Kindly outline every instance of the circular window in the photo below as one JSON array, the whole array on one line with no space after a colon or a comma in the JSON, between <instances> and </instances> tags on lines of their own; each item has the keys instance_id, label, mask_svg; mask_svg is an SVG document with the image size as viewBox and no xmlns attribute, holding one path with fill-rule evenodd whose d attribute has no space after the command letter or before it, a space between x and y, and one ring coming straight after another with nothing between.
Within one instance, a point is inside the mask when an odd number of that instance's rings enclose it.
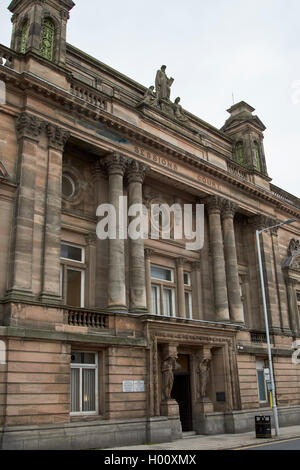
<instances>
[{"instance_id":1,"label":"circular window","mask_svg":"<svg viewBox=\"0 0 300 470\"><path fill-rule=\"evenodd\" d=\"M62 178L62 193L64 197L69 198L73 197L75 193L75 184L72 178L68 175L63 175Z\"/></svg>"}]
</instances>

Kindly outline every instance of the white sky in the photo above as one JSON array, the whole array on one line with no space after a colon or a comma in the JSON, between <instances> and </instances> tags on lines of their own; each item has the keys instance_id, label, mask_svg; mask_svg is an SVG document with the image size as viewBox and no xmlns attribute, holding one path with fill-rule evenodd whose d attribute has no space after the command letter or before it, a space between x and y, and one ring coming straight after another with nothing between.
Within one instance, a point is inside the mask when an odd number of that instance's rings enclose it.
<instances>
[{"instance_id":1,"label":"white sky","mask_svg":"<svg viewBox=\"0 0 300 470\"><path fill-rule=\"evenodd\" d=\"M243 100L255 108L255 112L267 127L264 140L268 171L274 184L300 197L300 147L298 142L300 113L300 0L152 0L148 3L143 0L75 0L76 5L72 11L68 26L67 41L75 46L142 84L146 86L154 85L155 73L162 64L167 64L167 74L175 79L172 89L171 99L181 96L181 104L185 109L218 128L222 126L229 115L226 111L232 104L232 92L235 102ZM0 7L0 43L9 46L11 30L10 14L6 9L10 0L3 0Z\"/></svg>"}]
</instances>

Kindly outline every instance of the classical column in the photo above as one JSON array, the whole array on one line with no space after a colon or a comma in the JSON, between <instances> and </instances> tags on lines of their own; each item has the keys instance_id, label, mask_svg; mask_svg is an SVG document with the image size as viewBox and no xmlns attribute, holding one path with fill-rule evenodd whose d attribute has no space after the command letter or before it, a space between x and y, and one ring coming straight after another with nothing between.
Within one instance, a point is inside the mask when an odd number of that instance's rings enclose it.
<instances>
[{"instance_id":1,"label":"classical column","mask_svg":"<svg viewBox=\"0 0 300 470\"><path fill-rule=\"evenodd\" d=\"M178 312L177 316L183 318L187 317L186 316L185 302L184 281L184 262L185 262L184 258L179 258L176 260L177 272L177 286L178 308Z\"/></svg>"},{"instance_id":2,"label":"classical column","mask_svg":"<svg viewBox=\"0 0 300 470\"><path fill-rule=\"evenodd\" d=\"M146 287L147 305L147 309L150 314L152 313L152 298L151 277L151 258L154 252L155 251L150 249L146 249L144 250L145 258L145 269Z\"/></svg>"},{"instance_id":3,"label":"classical column","mask_svg":"<svg viewBox=\"0 0 300 470\"><path fill-rule=\"evenodd\" d=\"M223 206L222 213L223 227L224 247L227 282L228 297L230 310L230 317L232 321L244 323L244 316L243 307L241 299L240 284L239 279L237 255L233 219L238 207L236 204L230 201L225 201Z\"/></svg>"},{"instance_id":4,"label":"classical column","mask_svg":"<svg viewBox=\"0 0 300 470\"><path fill-rule=\"evenodd\" d=\"M42 287L41 300L44 302L50 302L61 303L60 290L60 258L61 236L61 200L62 196L61 192L62 180L62 162L64 147L71 133L52 124L48 123L46 127L48 138L48 154L47 177L45 213L44 238L42 276Z\"/></svg>"},{"instance_id":5,"label":"classical column","mask_svg":"<svg viewBox=\"0 0 300 470\"><path fill-rule=\"evenodd\" d=\"M299 321L298 319L299 317L297 301L295 287L297 283L297 281L296 280L286 276L287 295L290 320L290 324L292 332L296 335L297 335L300 329L299 326Z\"/></svg>"},{"instance_id":6,"label":"classical column","mask_svg":"<svg viewBox=\"0 0 300 470\"><path fill-rule=\"evenodd\" d=\"M146 312L147 310L146 288L145 271L144 244L143 235L143 226L141 226L137 229L140 230L140 238L135 239L131 238L129 233L129 254L130 276L130 312ZM142 206L143 202L142 185L147 171L151 168L141 162L135 160L131 160L128 165L127 170L128 192L128 208L132 207L133 205L137 205L141 208L138 211L138 217L143 221L143 215ZM129 217L129 224L136 218L134 217ZM130 233L130 224L129 226L129 231Z\"/></svg>"},{"instance_id":7,"label":"classical column","mask_svg":"<svg viewBox=\"0 0 300 470\"><path fill-rule=\"evenodd\" d=\"M203 308L203 292L201 272L201 261L197 261L192 263L192 288L193 310L193 319L204 319Z\"/></svg>"},{"instance_id":8,"label":"classical column","mask_svg":"<svg viewBox=\"0 0 300 470\"><path fill-rule=\"evenodd\" d=\"M96 276L97 254L97 248L96 250L97 242L97 238L96 233L91 232L85 236L87 247L86 245L87 255L87 262L88 266L87 271L88 280L87 285L88 289L87 294L87 307L91 308L96 307Z\"/></svg>"},{"instance_id":9,"label":"classical column","mask_svg":"<svg viewBox=\"0 0 300 470\"><path fill-rule=\"evenodd\" d=\"M289 317L288 313L287 298L284 279L282 268L281 264L279 244L278 239L278 227L271 229L272 244L273 250L273 254L275 269L275 277L277 289L278 301L280 317L280 321L281 327L284 332L290 333Z\"/></svg>"},{"instance_id":10,"label":"classical column","mask_svg":"<svg viewBox=\"0 0 300 470\"><path fill-rule=\"evenodd\" d=\"M35 117L26 113L22 113L17 120L16 127L19 150L17 175L19 185L15 209L12 233L12 239L10 259L10 274L7 297L14 299L32 298L32 279L33 245L34 217L36 166L36 161L38 158L39 148L38 148L41 132L44 126L42 121Z\"/></svg>"},{"instance_id":11,"label":"classical column","mask_svg":"<svg viewBox=\"0 0 300 470\"><path fill-rule=\"evenodd\" d=\"M269 322L270 326L274 332L281 332L280 314L277 292L276 279L274 278L275 268L274 263L272 238L269 230L260 234L261 251L263 264L265 287L266 298L269 316ZM251 222L256 230L260 230L277 224L278 221L263 215L257 215L252 218ZM256 261L258 276L259 276L258 262L256 244L255 231L254 234L253 241L255 248ZM261 286L260 289L260 296L261 292ZM262 305L262 299L261 301L261 307Z\"/></svg>"},{"instance_id":12,"label":"classical column","mask_svg":"<svg viewBox=\"0 0 300 470\"><path fill-rule=\"evenodd\" d=\"M116 239L109 239L109 251L108 274L108 308L127 311L125 274L125 266L124 239L121 239L122 223L120 211L120 198L123 197L123 180L127 162L127 158L115 152L107 156L104 161L109 177L109 203L114 207L116 215Z\"/></svg>"},{"instance_id":13,"label":"classical column","mask_svg":"<svg viewBox=\"0 0 300 470\"><path fill-rule=\"evenodd\" d=\"M216 314L217 320L222 321L230 321L227 294L226 275L222 233L221 220L221 211L223 200L217 196L209 196L203 201L208 211L209 219L209 224L210 246L212 254L213 274L214 294Z\"/></svg>"}]
</instances>

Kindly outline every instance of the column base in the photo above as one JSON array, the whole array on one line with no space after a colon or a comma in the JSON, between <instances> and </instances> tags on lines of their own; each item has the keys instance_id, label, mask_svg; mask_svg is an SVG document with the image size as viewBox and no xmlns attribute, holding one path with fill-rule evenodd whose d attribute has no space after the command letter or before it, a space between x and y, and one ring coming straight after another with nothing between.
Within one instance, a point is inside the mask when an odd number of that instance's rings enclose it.
<instances>
[{"instance_id":1,"label":"column base","mask_svg":"<svg viewBox=\"0 0 300 470\"><path fill-rule=\"evenodd\" d=\"M195 405L195 412L201 414L206 414L211 413L214 411L214 407L212 402L211 401L208 397L203 397L205 398L201 398Z\"/></svg>"},{"instance_id":2,"label":"column base","mask_svg":"<svg viewBox=\"0 0 300 470\"><path fill-rule=\"evenodd\" d=\"M31 290L27 289L19 289L15 288L8 291L7 292L5 296L5 300L14 301L30 301L32 302L35 298L35 297Z\"/></svg>"},{"instance_id":3,"label":"column base","mask_svg":"<svg viewBox=\"0 0 300 470\"><path fill-rule=\"evenodd\" d=\"M163 401L160 406L160 410L161 416L179 416L179 406L176 400L170 399L169 400Z\"/></svg>"},{"instance_id":4,"label":"column base","mask_svg":"<svg viewBox=\"0 0 300 470\"><path fill-rule=\"evenodd\" d=\"M61 297L54 294L48 293L42 293L40 296L39 300L43 303L59 305L63 304L62 303L62 299Z\"/></svg>"},{"instance_id":5,"label":"column base","mask_svg":"<svg viewBox=\"0 0 300 470\"><path fill-rule=\"evenodd\" d=\"M125 305L109 305L105 308L111 312L120 313L128 313L128 307Z\"/></svg>"}]
</instances>

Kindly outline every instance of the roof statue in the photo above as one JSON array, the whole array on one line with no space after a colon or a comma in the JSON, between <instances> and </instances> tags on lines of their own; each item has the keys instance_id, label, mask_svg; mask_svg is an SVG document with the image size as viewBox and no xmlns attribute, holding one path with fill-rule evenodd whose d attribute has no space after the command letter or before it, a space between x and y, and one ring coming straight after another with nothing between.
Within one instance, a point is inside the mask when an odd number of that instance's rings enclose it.
<instances>
[{"instance_id":1,"label":"roof statue","mask_svg":"<svg viewBox=\"0 0 300 470\"><path fill-rule=\"evenodd\" d=\"M162 65L160 69L156 71L155 84L155 92L154 90L154 86L150 86L145 92L144 96L142 100L138 105L139 109L140 108L145 105L156 108L165 113L170 117L182 123L188 121L188 119L184 112L182 107L179 103L180 101L180 97L177 97L174 103L170 100L171 91L171 87L174 81L173 77L168 77L166 73L166 65Z\"/></svg>"}]
</instances>

